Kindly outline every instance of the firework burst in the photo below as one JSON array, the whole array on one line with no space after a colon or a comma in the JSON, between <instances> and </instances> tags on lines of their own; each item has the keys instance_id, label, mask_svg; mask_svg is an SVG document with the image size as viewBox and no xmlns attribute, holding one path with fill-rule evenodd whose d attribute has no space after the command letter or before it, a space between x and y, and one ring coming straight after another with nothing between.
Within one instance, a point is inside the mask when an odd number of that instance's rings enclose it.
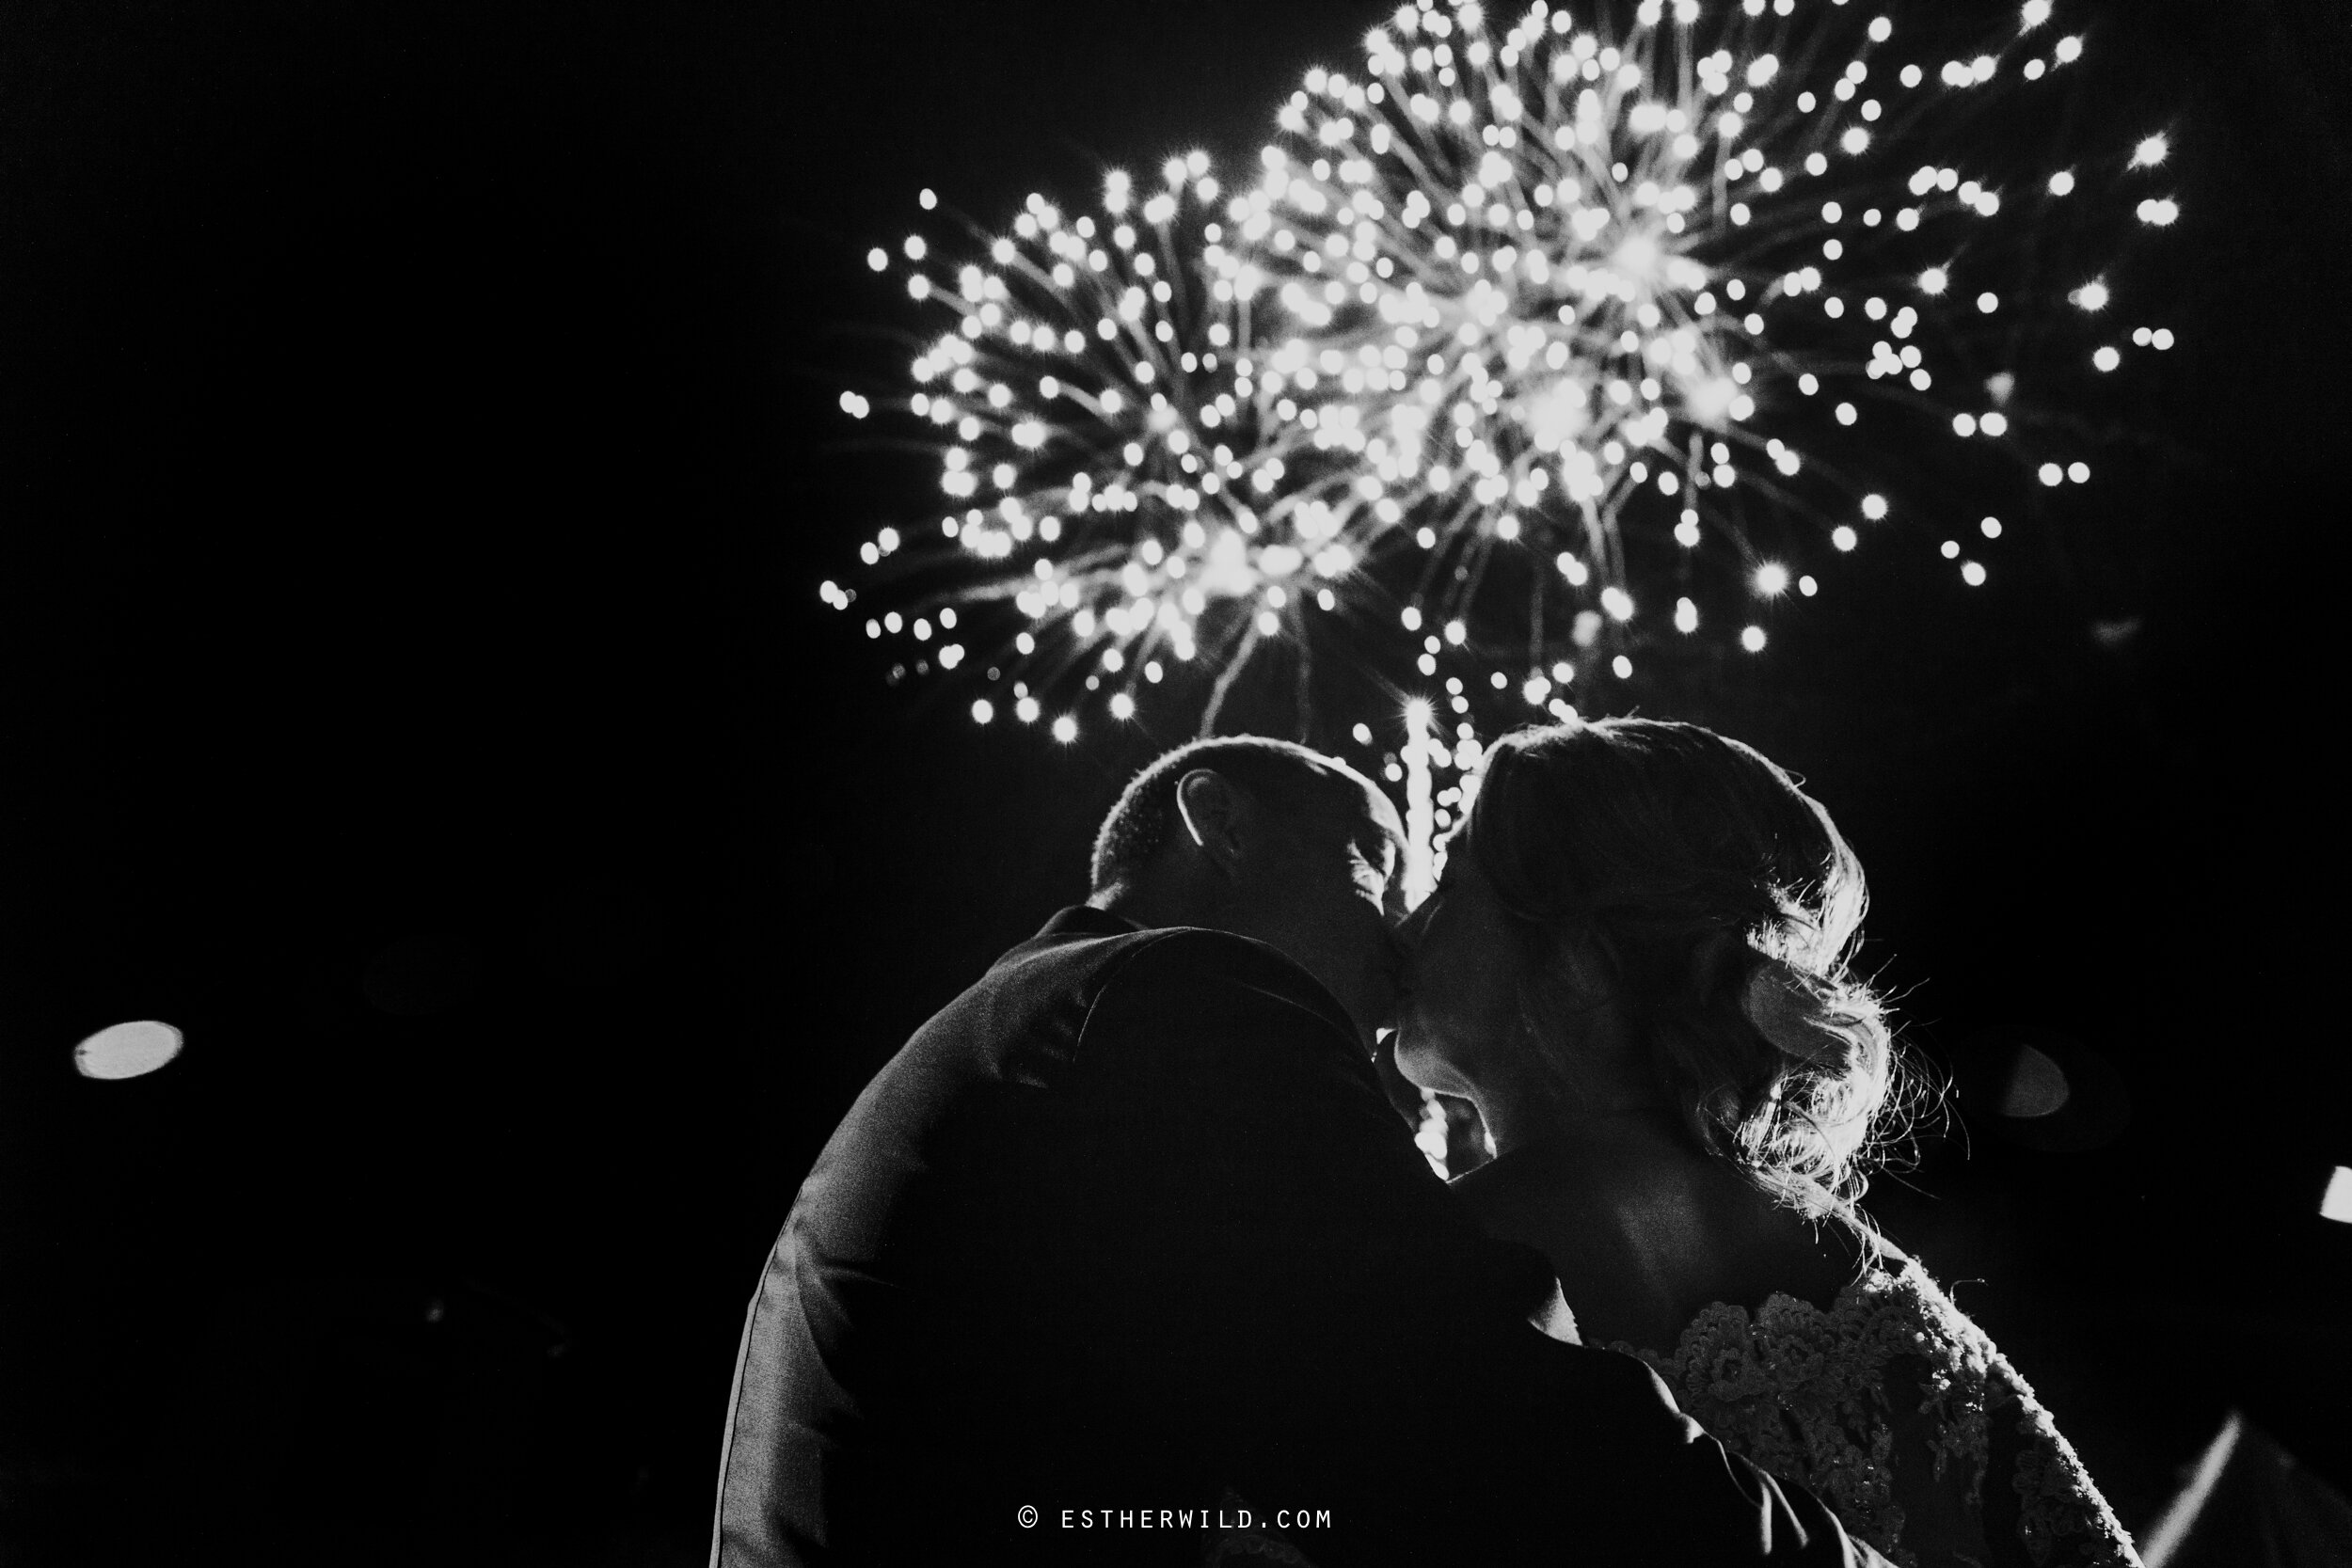
<instances>
[{"instance_id":1,"label":"firework burst","mask_svg":"<svg viewBox=\"0 0 2352 1568\"><path fill-rule=\"evenodd\" d=\"M904 243L910 295L953 319L912 361L915 391L899 405L931 432L949 511L930 531L884 530L863 549L866 565L889 570L898 606L866 622L869 636L912 638L919 666L954 670L965 661L974 609L999 600L1017 608L1021 629L974 655L1006 689L974 703L975 719L990 722L1003 705L1022 723L1045 720L1061 739L1075 737L1079 707L1096 703L1115 720L1133 717L1137 697L1194 659L1231 676L1266 638L1300 640L1303 617L1337 608L1335 590L1359 565L1332 507L1291 471L1312 432L1276 418L1249 351L1251 277L1225 249L1216 180L1202 153L1168 162L1161 189L1146 195L1117 170L1105 179L1100 213L1069 215L1034 194L1004 236L977 236L984 259L940 270L920 235ZM863 419L872 401L852 392L842 406ZM854 595L828 582L825 598L846 610ZM868 261L885 271L893 260L878 248Z\"/></svg>"},{"instance_id":2,"label":"firework burst","mask_svg":"<svg viewBox=\"0 0 2352 1568\"><path fill-rule=\"evenodd\" d=\"M1275 419L1352 456L1364 481L1338 498L1339 536L1371 562L1419 552L1404 623L1426 676L1450 658L1530 703L1564 710L1567 691L1630 675L1633 654L1729 626L1745 651L1761 651L1770 601L1820 589L1814 571L1908 504L1936 517L2015 493L2017 474L2048 487L2089 480L2083 442L2063 415L2079 384L2119 368L2129 346L2169 346L2169 333L2120 326L2107 280L2044 240L2055 227L2085 245L2120 245L2119 205L2142 225L2169 224L2177 209L2147 175L2165 159L2161 136L2074 167L2020 168L1985 125L2050 97L2083 43L2058 27L2046 0L2009 12L1991 45L1956 34L1948 8L1906 24L1840 0L1648 1L1620 34L1539 3L1497 34L1479 5L1418 2L1369 35L1364 76L1315 71L1283 111L1259 188L1233 203L1236 241L1222 276L1266 293L1260 325ZM1986 580L1979 552L1945 541L1967 585ZM1922 456L1923 434L1981 451ZM2003 526L1988 515L1974 530L1989 544Z\"/></svg>"},{"instance_id":3,"label":"firework burst","mask_svg":"<svg viewBox=\"0 0 2352 1568\"><path fill-rule=\"evenodd\" d=\"M910 237L908 292L949 323L913 360L914 394L884 399L926 431L950 510L932 527L881 532L864 550L898 607L866 621L869 636L911 639L914 671L985 665L991 684L974 717L1045 721L1066 741L1090 711L1121 720L1184 663L1232 676L1269 641L1306 656L1344 623L1352 660L1383 666L1399 652L1444 685L1449 725L1613 704L1643 660L1735 657L1764 649L1776 600L1815 596L1842 555L1889 529L1933 538L1967 586L2044 492L2089 481L2096 385L2171 334L2135 316L2114 262L2140 231L2174 221L2161 134L2083 145L2066 79L2084 49L2042 0L1985 22L1955 4L1876 9L1840 0L1645 0L1621 27L1537 3L1499 32L1478 4L1415 0L1368 37L1362 75L1315 70L1282 109L1255 189L1224 193L1202 154L1169 161L1152 195L1112 173L1097 213L1069 216L1040 196L952 269Z\"/></svg>"}]
</instances>

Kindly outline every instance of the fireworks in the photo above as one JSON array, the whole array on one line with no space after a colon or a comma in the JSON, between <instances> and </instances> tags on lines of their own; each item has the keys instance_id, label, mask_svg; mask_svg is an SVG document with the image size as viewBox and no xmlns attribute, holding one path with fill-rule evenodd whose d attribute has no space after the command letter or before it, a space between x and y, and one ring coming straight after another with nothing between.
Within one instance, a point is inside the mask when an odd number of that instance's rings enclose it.
<instances>
[{"instance_id":1,"label":"fireworks","mask_svg":"<svg viewBox=\"0 0 2352 1568\"><path fill-rule=\"evenodd\" d=\"M1171 161L1148 199L1113 174L1099 215L1069 218L1037 196L979 263L925 271L925 242L909 239L910 290L955 320L914 361L912 411L941 441L949 514L915 546L886 530L866 551L914 585L868 634L912 636L943 670L961 662L955 606L1010 599L1022 626L997 665L1019 720L1068 702L1123 719L1173 660L1234 672L1269 638L1307 647L1345 611L1358 658L1364 624L1395 628L1467 735L1473 698L1508 715L1606 704L1640 657L1761 653L1775 601L1819 594L1841 555L1893 526L1949 533L1940 547L1966 586L1984 583L1993 545L2036 490L2089 482L2086 388L2171 340L2137 314L2107 263L2137 231L2174 221L2164 136L2140 133L2066 163L2064 79L2083 50L2042 0L2006 13L1990 39L1950 5L1883 12L1839 0L1645 0L1624 29L1539 3L1498 32L1477 4L1417 0L1367 38L1362 74L1316 70L1282 109L1255 189L1226 195L1200 155Z\"/></svg>"},{"instance_id":2,"label":"fireworks","mask_svg":"<svg viewBox=\"0 0 2352 1568\"><path fill-rule=\"evenodd\" d=\"M2089 480L2081 438L2059 418L2076 384L2121 366L2129 339L2106 279L2035 254L2052 225L2112 236L2086 205L2135 200L2141 224L2171 223L2176 206L2144 179L2166 161L2161 135L2093 166L2022 172L1982 145L1989 110L2014 117L2081 55L2042 0L2012 13L1994 46L1958 52L1931 11L1908 48L1892 17L1836 0L1648 1L1621 38L1539 3L1497 34L1475 3L1438 8L1422 0L1369 35L1364 76L1315 71L1285 107L1227 267L1265 276L1268 375L1279 413L1351 453L1367 480L1340 507L1341 535L1370 560L1418 551L1417 592L1401 617L1427 676L1448 660L1530 705L1565 708L1561 690L1628 677L1640 650L1723 630L1743 652L1761 652L1772 601L1820 591L1815 572L1957 471L1970 499L2012 493L2020 471L2050 486ZM1924 453L1926 426L1943 441L1992 449L1989 462ZM1948 540L1963 583L1983 583L1985 564Z\"/></svg>"},{"instance_id":3,"label":"fireworks","mask_svg":"<svg viewBox=\"0 0 2352 1568\"><path fill-rule=\"evenodd\" d=\"M1221 670L1238 669L1260 640L1283 634L1311 610L1336 608L1334 590L1358 565L1329 509L1290 481L1287 464L1309 436L1270 419L1248 345L1251 277L1224 249L1216 180L1201 153L1168 163L1161 190L1145 197L1119 171L1105 180L1101 214L1069 216L1033 194L1008 235L985 243L990 266L968 262L944 277L923 267L930 247L919 235L905 242L911 295L951 312L955 323L914 358L908 411L935 430L943 447L940 486L953 510L919 546L886 529L863 551L867 566L892 565L918 590L904 596L911 609L866 621L869 636L910 635L944 671L963 662L958 606L1009 599L1025 626L997 655L1017 721L1036 721L1069 687L1097 694L1113 719L1131 718L1137 696L1202 652ZM1050 727L1064 741L1076 737L1077 720L1064 711ZM846 610L852 595L828 582L826 599ZM992 722L998 705L980 699L973 718ZM843 406L858 418L868 401L851 392Z\"/></svg>"}]
</instances>

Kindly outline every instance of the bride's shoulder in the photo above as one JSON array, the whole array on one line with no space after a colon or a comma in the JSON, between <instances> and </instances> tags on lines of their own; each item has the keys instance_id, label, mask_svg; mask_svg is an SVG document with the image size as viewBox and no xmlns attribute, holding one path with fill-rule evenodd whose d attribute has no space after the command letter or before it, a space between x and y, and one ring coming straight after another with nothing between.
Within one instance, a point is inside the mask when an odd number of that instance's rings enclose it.
<instances>
[{"instance_id":1,"label":"bride's shoulder","mask_svg":"<svg viewBox=\"0 0 2352 1568\"><path fill-rule=\"evenodd\" d=\"M1850 1227L1859 1262L1846 1295L1877 1316L1901 1321L1927 1337L1921 1344L1948 1342L1980 1360L1995 1354L1989 1338L1957 1305L1923 1263L1872 1227L1865 1225Z\"/></svg>"},{"instance_id":2,"label":"bride's shoulder","mask_svg":"<svg viewBox=\"0 0 2352 1568\"><path fill-rule=\"evenodd\" d=\"M1845 1232L1856 1259L1853 1273L1826 1304L1778 1291L1754 1308L1718 1299L1693 1313L1669 1354L1625 1344L1661 1374L1686 1411L1757 1463L1817 1487L1857 1531L1885 1551L1899 1533L1907 1546L1941 1539L1981 1541L1985 1531L2020 1540L2043 1556L2053 1543L2075 1543L2081 1560L2118 1567L2132 1562L2127 1537L2045 1407L1984 1332L1958 1307L1924 1266L1864 1224ZM1939 1479L1949 1477L1967 1496L1957 1503ZM1997 1469L2002 1482L1987 1491L1979 1482Z\"/></svg>"},{"instance_id":3,"label":"bride's shoulder","mask_svg":"<svg viewBox=\"0 0 2352 1568\"><path fill-rule=\"evenodd\" d=\"M2032 1404L2032 1394L1984 1332L1958 1307L1923 1265L1866 1226L1825 1226L1807 1273L1782 1266L1779 1288L1763 1289L1760 1280L1742 1291L1711 1300L1691 1315L1667 1355L1648 1358L1664 1370L1722 1365L1727 1356L1753 1361L1765 1384L1795 1379L1774 1392L1841 1402L1859 1389L1878 1389L1888 1379L1913 1391L1912 1403L1932 1389L1947 1419L1971 1412L1979 1422L1987 1410Z\"/></svg>"},{"instance_id":4,"label":"bride's shoulder","mask_svg":"<svg viewBox=\"0 0 2352 1568\"><path fill-rule=\"evenodd\" d=\"M1693 1310L1663 1353L1630 1344L1687 1402L1697 1396L1718 1420L1725 1417L1723 1401L1810 1415L1837 1427L1858 1400L1874 1406L1896 1385L1912 1392L1894 1402L1907 1408L1933 1390L1947 1420L1973 1411L1979 1425L1986 1407L2006 1402L2009 1390L1998 1353L1918 1263L1866 1226L1824 1224L1817 1246L1801 1259L1751 1259L1745 1279Z\"/></svg>"}]
</instances>

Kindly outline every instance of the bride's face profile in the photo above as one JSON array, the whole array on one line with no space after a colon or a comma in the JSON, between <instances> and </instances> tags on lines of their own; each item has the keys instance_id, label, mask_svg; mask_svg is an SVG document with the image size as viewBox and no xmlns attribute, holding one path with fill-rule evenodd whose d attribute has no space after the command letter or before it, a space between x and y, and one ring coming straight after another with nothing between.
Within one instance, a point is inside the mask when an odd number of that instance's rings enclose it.
<instances>
[{"instance_id":1,"label":"bride's face profile","mask_svg":"<svg viewBox=\"0 0 2352 1568\"><path fill-rule=\"evenodd\" d=\"M1395 1056L1400 1071L1420 1086L1463 1097L1490 1079L1512 1054L1525 1051L1521 981L1525 963L1522 934L1468 847L1458 841L1438 886L1408 917L1398 934L1407 953Z\"/></svg>"}]
</instances>

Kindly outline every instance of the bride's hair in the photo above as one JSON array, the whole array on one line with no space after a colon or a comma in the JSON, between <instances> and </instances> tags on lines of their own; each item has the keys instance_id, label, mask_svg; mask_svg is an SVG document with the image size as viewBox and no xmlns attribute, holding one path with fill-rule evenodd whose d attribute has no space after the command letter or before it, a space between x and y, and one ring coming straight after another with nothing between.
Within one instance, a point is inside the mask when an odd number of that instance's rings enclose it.
<instances>
[{"instance_id":1,"label":"bride's hair","mask_svg":"<svg viewBox=\"0 0 2352 1568\"><path fill-rule=\"evenodd\" d=\"M1582 939L1599 957L1655 1084L1703 1149L1729 1161L1765 1189L1815 1217L1848 1207L1866 1187L1865 1161L1879 1140L1898 1066L1881 1000L1847 968L1867 897L1862 866L1825 812L1781 768L1749 747L1692 724L1620 718L1521 730L1493 747L1454 853L1470 852L1509 911L1527 927L1535 974L1550 973L1564 940Z\"/></svg>"}]
</instances>

